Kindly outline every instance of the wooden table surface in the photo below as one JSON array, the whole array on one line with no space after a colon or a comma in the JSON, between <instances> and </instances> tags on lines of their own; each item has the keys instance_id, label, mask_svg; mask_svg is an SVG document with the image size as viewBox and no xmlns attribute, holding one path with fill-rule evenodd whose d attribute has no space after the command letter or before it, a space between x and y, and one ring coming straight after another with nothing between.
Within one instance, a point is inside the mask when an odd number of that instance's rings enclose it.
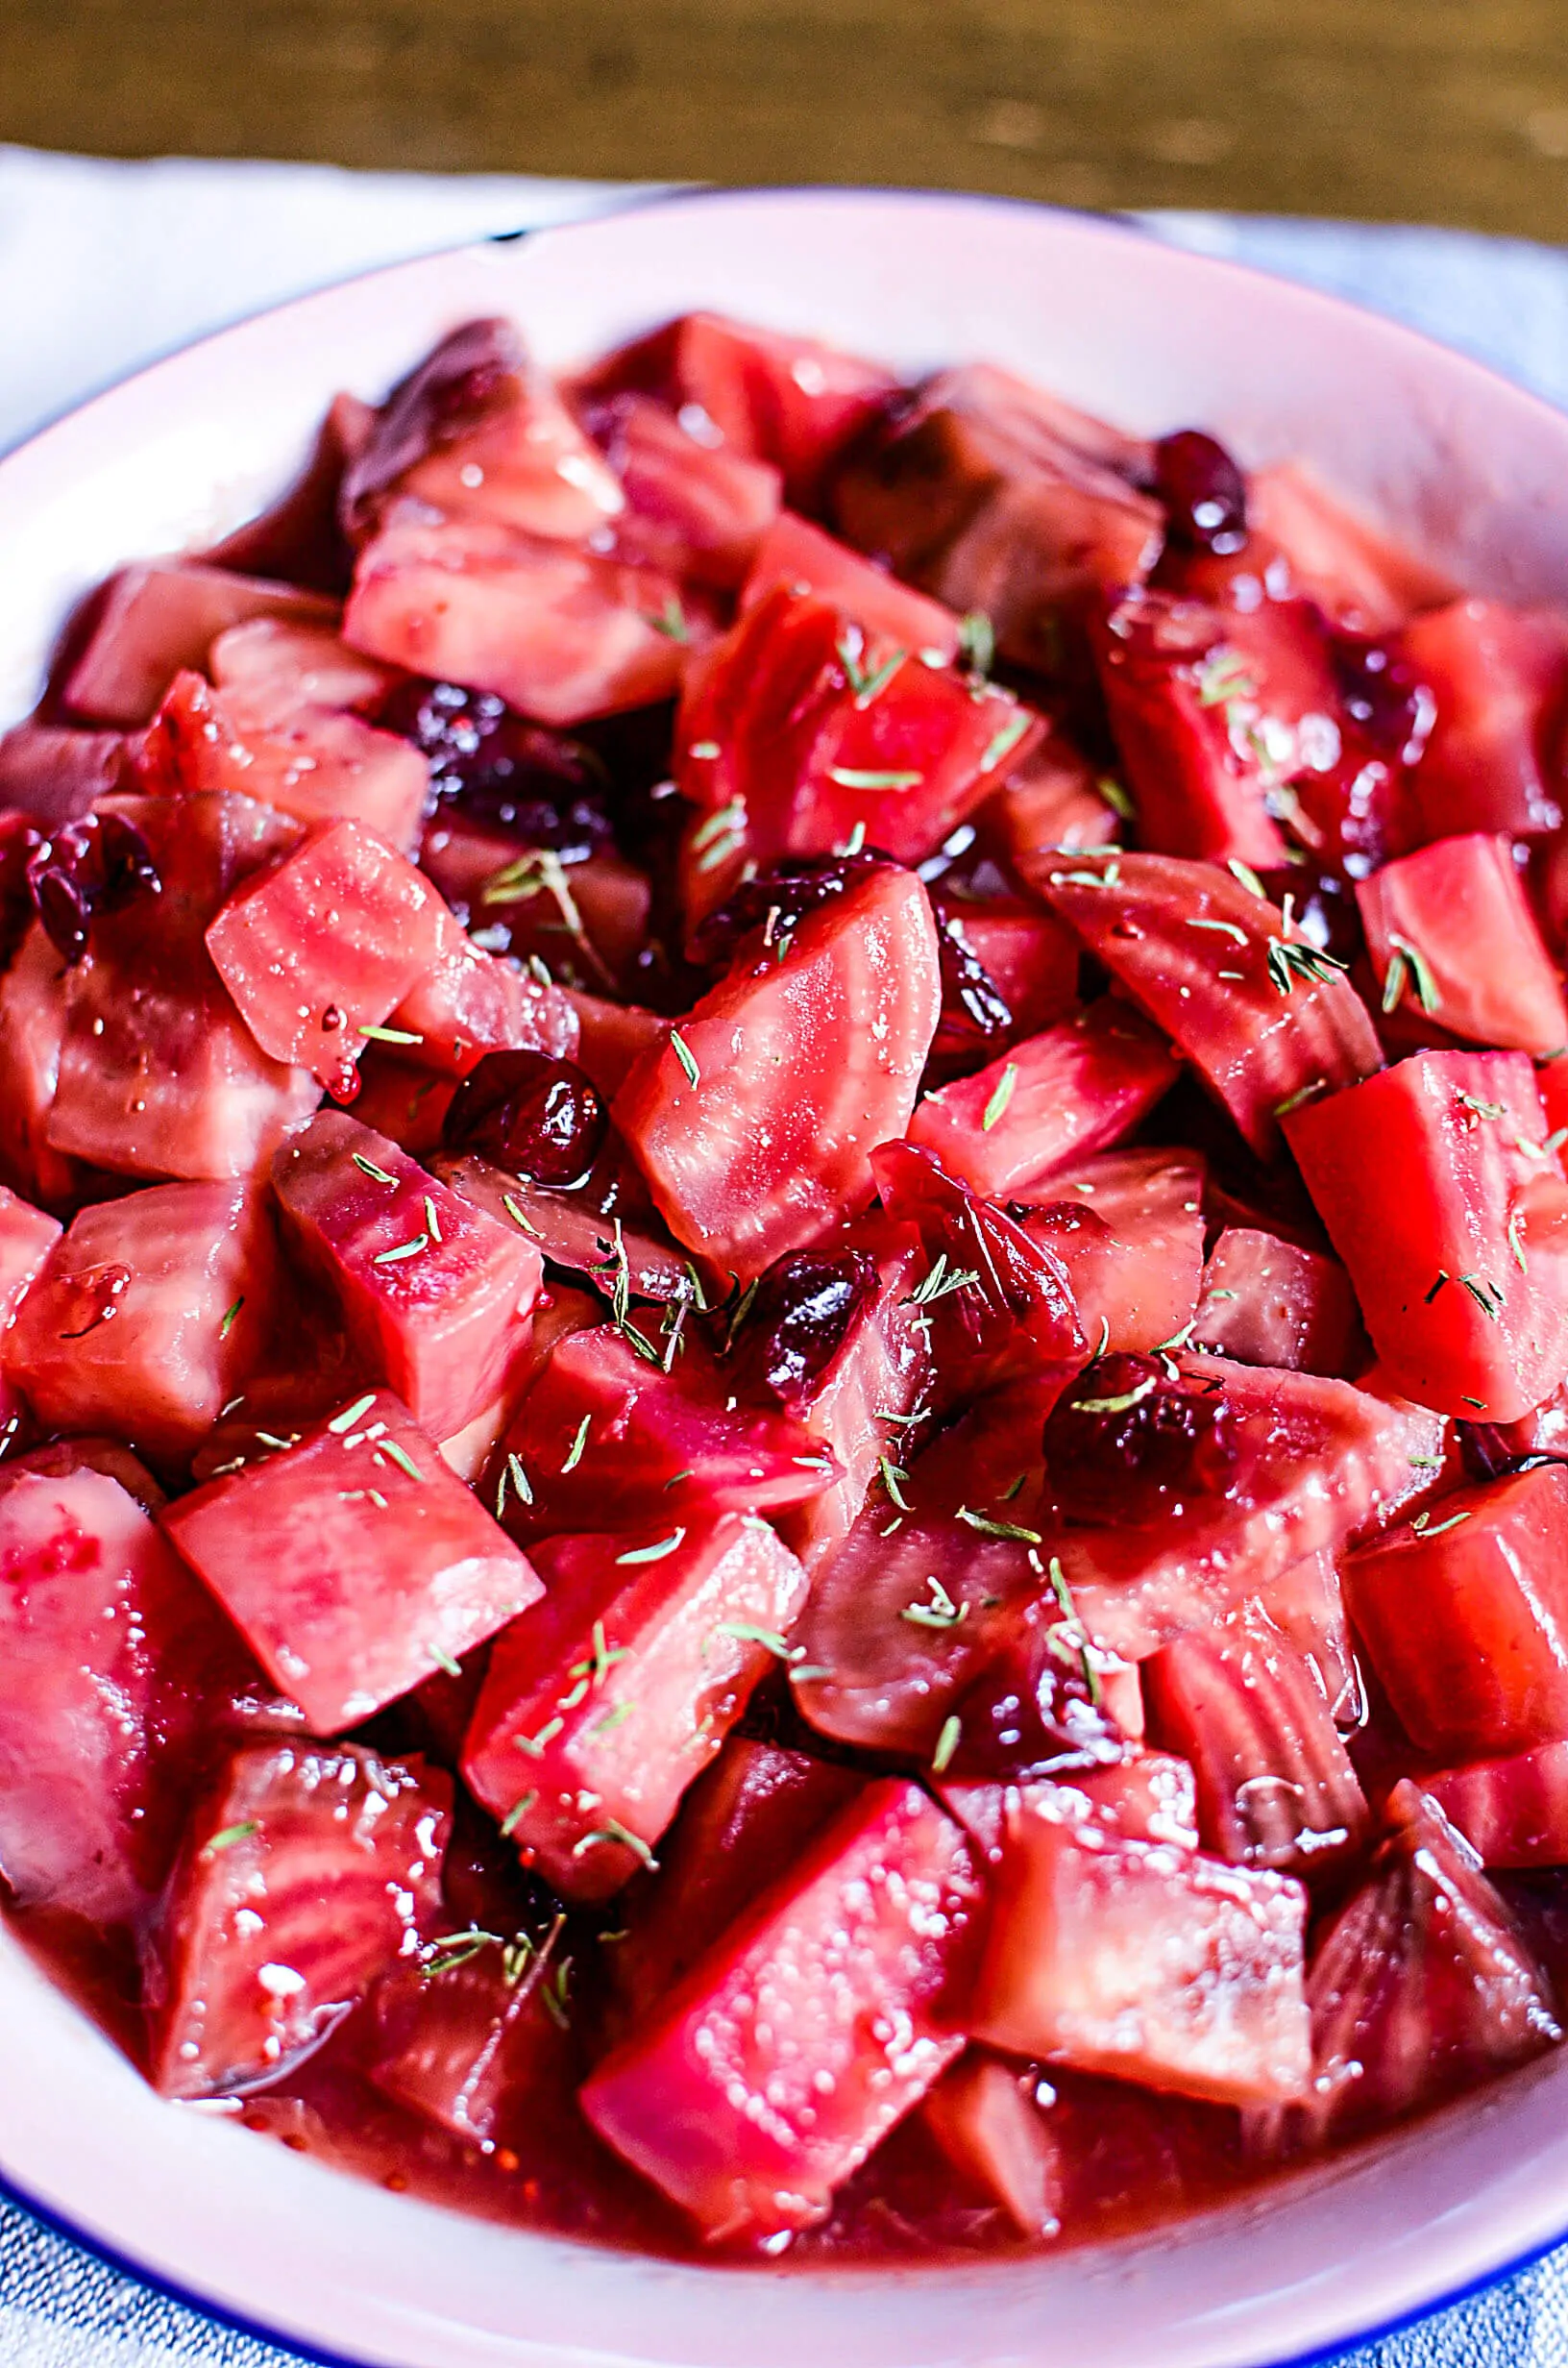
<instances>
[{"instance_id":1,"label":"wooden table surface","mask_svg":"<svg viewBox=\"0 0 1568 2368\"><path fill-rule=\"evenodd\" d=\"M1427 220L1568 240L1568 0L0 0L0 138L131 156L168 152L320 159L363 165L763 182L809 180L967 185L1091 207L1192 206Z\"/></svg>"}]
</instances>

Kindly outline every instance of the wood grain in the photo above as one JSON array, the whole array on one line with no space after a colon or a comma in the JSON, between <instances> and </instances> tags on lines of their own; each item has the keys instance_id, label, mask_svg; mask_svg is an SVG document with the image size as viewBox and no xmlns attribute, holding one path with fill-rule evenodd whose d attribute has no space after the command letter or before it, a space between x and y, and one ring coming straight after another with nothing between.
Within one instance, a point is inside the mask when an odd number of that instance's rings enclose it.
<instances>
[{"instance_id":1,"label":"wood grain","mask_svg":"<svg viewBox=\"0 0 1568 2368\"><path fill-rule=\"evenodd\" d=\"M170 152L326 159L352 164L753 182L827 181L968 185L1092 207L1205 206L1437 221L1554 240L1568 237L1568 7L1563 0L0 0L0 138L123 155Z\"/></svg>"}]
</instances>

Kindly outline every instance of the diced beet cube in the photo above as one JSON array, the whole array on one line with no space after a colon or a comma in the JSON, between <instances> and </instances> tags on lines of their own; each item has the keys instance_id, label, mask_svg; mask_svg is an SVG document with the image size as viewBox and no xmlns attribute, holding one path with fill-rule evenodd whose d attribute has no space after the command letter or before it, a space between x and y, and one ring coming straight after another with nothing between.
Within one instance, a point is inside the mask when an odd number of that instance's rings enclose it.
<instances>
[{"instance_id":1,"label":"diced beet cube","mask_svg":"<svg viewBox=\"0 0 1568 2368\"><path fill-rule=\"evenodd\" d=\"M31 1458L0 1474L0 1870L17 1905L64 1908L107 1926L139 1914L167 1870L190 1776L189 1750L210 1694L251 1666L238 1639L202 1592L139 1504L113 1479L85 1464L51 1474Z\"/></svg>"},{"instance_id":2,"label":"diced beet cube","mask_svg":"<svg viewBox=\"0 0 1568 2368\"><path fill-rule=\"evenodd\" d=\"M691 594L661 569L629 565L581 547L524 533L484 518L462 516L431 521L417 510L393 516L361 554L343 629L351 645L393 665L501 697L519 713L560 728L667 699L678 689L690 641L704 627Z\"/></svg>"},{"instance_id":3,"label":"diced beet cube","mask_svg":"<svg viewBox=\"0 0 1568 2368\"><path fill-rule=\"evenodd\" d=\"M1310 1090L1323 1091L1369 1076L1383 1062L1370 1017L1339 967L1288 928L1282 912L1213 866L1158 854L1085 853L1046 858L1030 868L1031 884L1190 1061L1260 1156L1271 1156L1279 1142L1279 1109Z\"/></svg>"},{"instance_id":4,"label":"diced beet cube","mask_svg":"<svg viewBox=\"0 0 1568 2368\"><path fill-rule=\"evenodd\" d=\"M694 434L683 421L645 395L627 392L586 402L582 419L613 470L626 502L612 530L617 554L663 568L677 577L732 592L741 586L760 544L779 515L780 474L772 465L729 449L710 434Z\"/></svg>"},{"instance_id":5,"label":"diced beet cube","mask_svg":"<svg viewBox=\"0 0 1568 2368\"><path fill-rule=\"evenodd\" d=\"M333 631L262 617L233 627L215 638L208 657L211 682L219 690L269 691L308 707L367 715L380 710L401 680L400 675L350 649Z\"/></svg>"},{"instance_id":6,"label":"diced beet cube","mask_svg":"<svg viewBox=\"0 0 1568 2368\"><path fill-rule=\"evenodd\" d=\"M439 1880L452 1799L451 1779L417 1763L402 1764L347 1744L333 1750L306 1739L252 1746L235 1752L197 1808L146 1954L146 1999L153 2017L151 2077L162 2095L188 2098L226 2094L275 2079L320 2045L380 1973L413 1952L439 1910Z\"/></svg>"},{"instance_id":7,"label":"diced beet cube","mask_svg":"<svg viewBox=\"0 0 1568 2368\"><path fill-rule=\"evenodd\" d=\"M784 1252L801 1246L872 1198L871 1149L904 1134L941 1009L935 928L924 890L911 875L876 865L802 920L787 951L779 947L745 962L702 999L665 1043L643 1056L615 1099L614 1114L675 1238L748 1281Z\"/></svg>"},{"instance_id":8,"label":"diced beet cube","mask_svg":"<svg viewBox=\"0 0 1568 2368\"><path fill-rule=\"evenodd\" d=\"M564 1897L589 1900L608 1898L649 1861L687 1787L714 1758L803 1604L807 1582L803 1568L764 1521L731 1513L658 1536L592 1534L548 1540L534 1550L546 1601L497 1639L463 1753L467 1784Z\"/></svg>"},{"instance_id":9,"label":"diced beet cube","mask_svg":"<svg viewBox=\"0 0 1568 2368\"><path fill-rule=\"evenodd\" d=\"M531 1492L508 1505L507 1524L528 1542L559 1531L643 1525L669 1513L674 1523L705 1510L778 1513L820 1496L839 1477L836 1461L811 1430L779 1410L731 1403L727 1376L695 1333L681 1332L686 1344L666 1374L657 1352L647 1358L614 1325L576 1331L556 1344L541 1376L523 1401L507 1438Z\"/></svg>"},{"instance_id":10,"label":"diced beet cube","mask_svg":"<svg viewBox=\"0 0 1568 2368\"><path fill-rule=\"evenodd\" d=\"M994 1024L979 1024L967 963L957 977L944 950L944 1008L931 1057L943 1075L975 1066L986 1052L1040 1035L1070 1016L1077 1007L1081 953L1076 938L1060 922L1018 901L962 902L954 900L939 914L939 931L979 964L984 975L980 1019ZM1002 1022L989 1007L992 990L1009 1017Z\"/></svg>"},{"instance_id":11,"label":"diced beet cube","mask_svg":"<svg viewBox=\"0 0 1568 2368\"><path fill-rule=\"evenodd\" d=\"M383 2093L485 2155L548 2113L560 2121L571 2113L576 2053L555 1990L565 1961L548 1938L543 1946L508 1935L480 1933L429 1945L418 1961L404 1961L375 1990L377 2039L368 2076Z\"/></svg>"},{"instance_id":12,"label":"diced beet cube","mask_svg":"<svg viewBox=\"0 0 1568 2368\"><path fill-rule=\"evenodd\" d=\"M1344 1270L1335 1260L1257 1228L1228 1226L1221 1232L1204 1270L1202 1295L1196 1307L1192 1339L1213 1352L1261 1367L1342 1375L1366 1355L1355 1296Z\"/></svg>"},{"instance_id":13,"label":"diced beet cube","mask_svg":"<svg viewBox=\"0 0 1568 2368\"><path fill-rule=\"evenodd\" d=\"M1552 1464L1444 1497L1422 1520L1362 1547L1343 1566L1350 1616L1404 1727L1421 1748L1446 1759L1517 1750L1568 1737L1568 1471Z\"/></svg>"},{"instance_id":14,"label":"diced beet cube","mask_svg":"<svg viewBox=\"0 0 1568 2368\"><path fill-rule=\"evenodd\" d=\"M427 879L397 851L354 822L338 822L318 831L282 864L229 901L207 931L208 950L257 1042L276 1059L306 1065L323 1083L336 1087L351 1075L367 1028L381 1025L417 981L442 958L437 918L442 902Z\"/></svg>"},{"instance_id":15,"label":"diced beet cube","mask_svg":"<svg viewBox=\"0 0 1568 2368\"><path fill-rule=\"evenodd\" d=\"M439 1151L447 1110L456 1090L455 1082L401 1056L401 1051L372 1042L358 1063L359 1089L354 1098L354 1114L360 1124L392 1142L410 1156L422 1161Z\"/></svg>"},{"instance_id":16,"label":"diced beet cube","mask_svg":"<svg viewBox=\"0 0 1568 2368\"><path fill-rule=\"evenodd\" d=\"M1413 619L1398 640L1400 656L1435 700L1435 721L1410 786L1424 838L1435 840L1465 832L1496 832L1515 836L1554 831L1562 822L1562 783L1552 776L1550 738L1568 676L1568 628L1552 612L1510 609L1489 600L1466 599Z\"/></svg>"},{"instance_id":17,"label":"diced beet cube","mask_svg":"<svg viewBox=\"0 0 1568 2368\"><path fill-rule=\"evenodd\" d=\"M474 1069L488 1049L528 1048L565 1059L576 1056L580 1032L577 1016L562 988L544 982L475 946L453 914L438 906L436 914L439 953L435 963L401 999L391 1016L394 1034L416 1039L406 1048L411 1058L445 1076L461 1077Z\"/></svg>"},{"instance_id":18,"label":"diced beet cube","mask_svg":"<svg viewBox=\"0 0 1568 2368\"><path fill-rule=\"evenodd\" d=\"M539 1250L517 1226L502 1223L426 1172L394 1144L341 1112L324 1112L278 1157L274 1180L291 1238L311 1269L327 1278L368 1371L385 1380L431 1438L447 1439L501 1394L507 1373L525 1347L543 1271Z\"/></svg>"},{"instance_id":19,"label":"diced beet cube","mask_svg":"<svg viewBox=\"0 0 1568 2368\"><path fill-rule=\"evenodd\" d=\"M823 344L700 312L687 314L597 362L576 384L579 400L632 390L654 395L677 414L695 418L700 433L718 435L734 453L770 461L784 473L792 501L809 504L820 491L825 471L894 383L884 368Z\"/></svg>"},{"instance_id":20,"label":"diced beet cube","mask_svg":"<svg viewBox=\"0 0 1568 2368\"><path fill-rule=\"evenodd\" d=\"M1040 2238L1060 2232L1061 2167L1048 2120L1034 2098L1039 2075L970 2047L927 2095L922 2109L925 2123L953 2168L988 2200L999 2205L1020 2236Z\"/></svg>"},{"instance_id":21,"label":"diced beet cube","mask_svg":"<svg viewBox=\"0 0 1568 2368\"><path fill-rule=\"evenodd\" d=\"M1413 610L1429 608L1450 596L1452 585L1433 568L1346 509L1298 462L1286 460L1248 474L1247 516L1259 538L1276 546L1286 558L1291 584L1330 613L1362 631L1381 633L1399 626Z\"/></svg>"},{"instance_id":22,"label":"diced beet cube","mask_svg":"<svg viewBox=\"0 0 1568 2368\"><path fill-rule=\"evenodd\" d=\"M1251 1601L1257 1610L1285 1634L1309 1662L1337 1725L1350 1726L1360 1722L1365 1708L1363 1683L1351 1640L1338 1567L1340 1556L1330 1546L1301 1559L1260 1588Z\"/></svg>"},{"instance_id":23,"label":"diced beet cube","mask_svg":"<svg viewBox=\"0 0 1568 2368\"><path fill-rule=\"evenodd\" d=\"M1003 654L1047 674L1062 668L1061 611L1080 609L1104 589L1138 584L1158 556L1163 521L1159 506L1128 481L1149 474L1149 451L999 369L979 364L941 374L921 387L918 402L889 414L884 432L859 440L834 488L834 517L850 541L960 611L982 609L991 620Z\"/></svg>"},{"instance_id":24,"label":"diced beet cube","mask_svg":"<svg viewBox=\"0 0 1568 2368\"><path fill-rule=\"evenodd\" d=\"M1020 1219L1025 1231L1056 1252L1068 1272L1085 1334L1105 1351L1146 1354L1182 1333L1196 1310L1204 1267L1203 1167L1195 1158L1164 1150L1129 1150L1105 1154L1049 1177L1037 1194L1045 1204Z\"/></svg>"},{"instance_id":25,"label":"diced beet cube","mask_svg":"<svg viewBox=\"0 0 1568 2368\"><path fill-rule=\"evenodd\" d=\"M13 1322L29 1289L41 1270L62 1231L60 1221L0 1185L0 1354L5 1350L5 1335ZM9 1443L15 1431L19 1410L14 1402L13 1386L8 1378L0 1381L0 1439Z\"/></svg>"},{"instance_id":26,"label":"diced beet cube","mask_svg":"<svg viewBox=\"0 0 1568 2368\"><path fill-rule=\"evenodd\" d=\"M873 1783L696 1966L652 2020L600 2063L580 2094L583 2109L599 2135L679 2204L709 2241L768 2237L824 2218L835 2190L961 2052L962 2038L948 2025L949 1991L966 1970L979 1889L962 1832L918 1787L894 1778Z\"/></svg>"},{"instance_id":27,"label":"diced beet cube","mask_svg":"<svg viewBox=\"0 0 1568 2368\"><path fill-rule=\"evenodd\" d=\"M1532 2058L1562 2037L1547 1979L1469 1846L1413 1784L1405 1782L1390 1796L1390 1829L1365 1884L1351 1897L1314 1951L1307 1986L1312 2025L1313 2076L1311 2102L1285 2114L1279 2135L1313 2143L1365 2130Z\"/></svg>"},{"instance_id":28,"label":"diced beet cube","mask_svg":"<svg viewBox=\"0 0 1568 2368\"><path fill-rule=\"evenodd\" d=\"M1306 1895L1290 1877L1243 1870L1167 1845L1128 1839L1093 1824L1058 1819L1046 1798L1010 1803L992 1915L972 2012L974 2034L1003 2048L1219 2102L1274 2104L1301 2096L1311 2076L1311 2033L1303 1992Z\"/></svg>"},{"instance_id":29,"label":"diced beet cube","mask_svg":"<svg viewBox=\"0 0 1568 2368\"><path fill-rule=\"evenodd\" d=\"M7 1378L25 1394L40 1422L53 1431L110 1430L159 1464L178 1464L192 1453L258 1362L273 1324L279 1281L278 1250L265 1194L246 1183L174 1183L94 1205L82 1212L57 1246L0 1344Z\"/></svg>"},{"instance_id":30,"label":"diced beet cube","mask_svg":"<svg viewBox=\"0 0 1568 2368\"><path fill-rule=\"evenodd\" d=\"M166 798L117 797L102 808L138 834L159 886L93 912L86 957L67 974L65 1029L47 1137L52 1147L122 1173L209 1180L253 1175L315 1105L320 1093L307 1072L275 1061L260 1048L235 1009L203 942L208 925L236 886L296 843L299 826L266 806L233 793Z\"/></svg>"},{"instance_id":31,"label":"diced beet cube","mask_svg":"<svg viewBox=\"0 0 1568 2368\"><path fill-rule=\"evenodd\" d=\"M65 1026L65 964L39 923L34 924L0 981L0 1175L26 1197L59 1209L74 1205L80 1171L78 1163L49 1146L48 1131L58 1083Z\"/></svg>"},{"instance_id":32,"label":"diced beet cube","mask_svg":"<svg viewBox=\"0 0 1568 2368\"><path fill-rule=\"evenodd\" d=\"M126 755L126 741L122 733L86 731L28 719L0 734L0 805L25 812L37 826L58 827L86 816L98 799L119 787Z\"/></svg>"},{"instance_id":33,"label":"diced beet cube","mask_svg":"<svg viewBox=\"0 0 1568 2368\"><path fill-rule=\"evenodd\" d=\"M373 419L365 442L347 461L340 496L340 513L348 532L361 537L390 502L400 496L438 514L474 510L540 535L576 542L622 512L625 499L611 471L584 435L548 376L527 356L513 324L500 318L472 320L453 330L394 387Z\"/></svg>"},{"instance_id":34,"label":"diced beet cube","mask_svg":"<svg viewBox=\"0 0 1568 2368\"><path fill-rule=\"evenodd\" d=\"M275 1681L303 1705L314 1730L326 1736L355 1724L489 1636L539 1598L541 1584L525 1557L445 1464L395 1396L371 1391L265 1463L210 1482L167 1508L163 1526L234 1621Z\"/></svg>"},{"instance_id":35,"label":"diced beet cube","mask_svg":"<svg viewBox=\"0 0 1568 2368\"><path fill-rule=\"evenodd\" d=\"M1014 1783L944 1780L938 1785L939 1797L973 1838L988 1864L999 1865L1008 1835L1010 1804L1035 1805L1056 1820L1090 1824L1126 1839L1164 1843L1188 1853L1199 1849L1195 1777L1189 1763L1163 1752L1133 1751L1098 1765L1067 1767L1048 1780Z\"/></svg>"},{"instance_id":36,"label":"diced beet cube","mask_svg":"<svg viewBox=\"0 0 1568 2368\"><path fill-rule=\"evenodd\" d=\"M1140 1665L1151 1736L1188 1761L1196 1773L1202 1846L1232 1864L1273 1867L1304 1875L1344 1857L1361 1839L1366 1821L1366 1802L1312 1665L1278 1630L1258 1616L1179 1636Z\"/></svg>"},{"instance_id":37,"label":"diced beet cube","mask_svg":"<svg viewBox=\"0 0 1568 2368\"><path fill-rule=\"evenodd\" d=\"M1369 1334L1392 1383L1411 1397L1460 1418L1510 1422L1553 1394L1568 1373L1568 1314L1556 1244L1566 1196L1558 1163L1542 1146L1548 1130L1530 1063L1521 1052L1433 1051L1414 1054L1375 1078L1288 1113L1285 1122L1289 1144L1335 1248L1349 1270ZM1386 1178L1397 1196L1398 1222L1390 1224L1381 1195L1367 1191L1371 1177Z\"/></svg>"},{"instance_id":38,"label":"diced beet cube","mask_svg":"<svg viewBox=\"0 0 1568 2368\"><path fill-rule=\"evenodd\" d=\"M710 1769L692 1788L660 1847L658 1874L634 1880L617 1912L625 1936L615 1947L610 1968L619 2003L630 2015L656 2010L679 1980L773 1878L777 1868L794 1863L809 1841L865 1783L863 1772L770 1742L732 1733Z\"/></svg>"},{"instance_id":39,"label":"diced beet cube","mask_svg":"<svg viewBox=\"0 0 1568 2368\"><path fill-rule=\"evenodd\" d=\"M1559 1739L1504 1757L1482 1760L1422 1776L1421 1787L1489 1868L1558 1867L1568 1862L1568 1739Z\"/></svg>"},{"instance_id":40,"label":"diced beet cube","mask_svg":"<svg viewBox=\"0 0 1568 2368\"><path fill-rule=\"evenodd\" d=\"M1044 860L1059 869L1063 851L1110 846L1120 838L1124 816L1106 799L1104 777L1060 728L1053 727L976 816L976 828L1008 876L1026 882ZM1113 782L1123 806L1126 793Z\"/></svg>"},{"instance_id":41,"label":"diced beet cube","mask_svg":"<svg viewBox=\"0 0 1568 2368\"><path fill-rule=\"evenodd\" d=\"M1568 1044L1568 1014L1558 974L1546 950L1507 838L1476 832L1435 841L1357 883L1357 900L1377 975L1388 1003L1417 1007L1457 1035L1489 1046L1547 1054Z\"/></svg>"},{"instance_id":42,"label":"diced beet cube","mask_svg":"<svg viewBox=\"0 0 1568 2368\"><path fill-rule=\"evenodd\" d=\"M946 1170L988 1197L1004 1199L1039 1183L1061 1168L1110 1146L1137 1125L1176 1079L1179 1066L1166 1040L1124 1003L1106 996L1078 1017L1011 1048L979 1071L923 1098L913 1115L908 1139L932 1150Z\"/></svg>"},{"instance_id":43,"label":"diced beet cube","mask_svg":"<svg viewBox=\"0 0 1568 2368\"><path fill-rule=\"evenodd\" d=\"M834 536L792 511L784 509L762 539L740 597L742 612L754 608L779 584L821 595L864 629L916 654L934 651L943 662L953 663L960 652L960 620L950 609L907 586Z\"/></svg>"},{"instance_id":44,"label":"diced beet cube","mask_svg":"<svg viewBox=\"0 0 1568 2368\"><path fill-rule=\"evenodd\" d=\"M667 1038L671 1021L640 1006L616 1003L581 990L566 989L567 999L577 1016L579 1030L578 1047L570 1054L579 1062L606 1100L613 1098L642 1055Z\"/></svg>"},{"instance_id":45,"label":"diced beet cube","mask_svg":"<svg viewBox=\"0 0 1568 2368\"><path fill-rule=\"evenodd\" d=\"M228 629L253 618L278 618L330 631L336 618L335 604L319 594L186 560L146 562L124 569L109 581L86 643L66 678L61 698L70 714L85 721L131 728L149 722L178 672L203 668L213 641Z\"/></svg>"},{"instance_id":46,"label":"diced beet cube","mask_svg":"<svg viewBox=\"0 0 1568 2368\"><path fill-rule=\"evenodd\" d=\"M153 792L235 792L255 798L310 826L349 818L405 851L416 845L429 788L429 767L409 742L308 695L310 680L347 675L349 661L364 677L391 679L330 635L296 635L292 654L306 672L247 678L211 687L201 675L181 674L172 684L136 757L137 776Z\"/></svg>"}]
</instances>

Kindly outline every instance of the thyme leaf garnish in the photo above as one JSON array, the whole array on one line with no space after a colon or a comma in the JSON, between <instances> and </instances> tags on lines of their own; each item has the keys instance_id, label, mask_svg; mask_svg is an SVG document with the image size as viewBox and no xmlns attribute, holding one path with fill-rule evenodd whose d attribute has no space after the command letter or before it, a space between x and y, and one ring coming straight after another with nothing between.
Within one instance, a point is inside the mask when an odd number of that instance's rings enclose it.
<instances>
[{"instance_id":1,"label":"thyme leaf garnish","mask_svg":"<svg viewBox=\"0 0 1568 2368\"><path fill-rule=\"evenodd\" d=\"M982 1119L982 1131L989 1133L1001 1120L1011 1103L1017 1087L1018 1071L1017 1063L1009 1061L1004 1068L1002 1073L986 1105Z\"/></svg>"}]
</instances>

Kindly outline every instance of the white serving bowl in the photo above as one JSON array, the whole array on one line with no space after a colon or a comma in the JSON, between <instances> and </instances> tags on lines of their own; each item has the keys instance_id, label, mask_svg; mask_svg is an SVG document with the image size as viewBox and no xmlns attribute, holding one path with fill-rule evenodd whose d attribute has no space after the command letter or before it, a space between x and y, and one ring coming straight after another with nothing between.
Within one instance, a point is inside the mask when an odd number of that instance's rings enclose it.
<instances>
[{"instance_id":1,"label":"white serving bowl","mask_svg":"<svg viewBox=\"0 0 1568 2368\"><path fill-rule=\"evenodd\" d=\"M32 705L57 626L81 592L125 559L213 541L282 486L339 386L375 398L446 329L478 312L513 314L545 362L564 366L676 312L701 306L844 342L911 372L947 359L995 359L1139 432L1202 423L1254 464L1293 455L1469 587L1515 600L1568 599L1568 419L1453 354L1333 300L1086 218L965 197L807 191L681 196L595 222L401 265L286 307L193 347L90 403L0 462L0 723ZM117 2258L235 2319L318 2353L397 2368L561 2368L639 2362L684 2368L1255 2368L1335 2349L1460 2293L1568 2234L1568 2054L1392 2138L1150 2237L969 2267L827 2274L695 2267L591 2250L463 2217L338 2174L199 2110L159 2103L113 2048L0 1931L0 2172L17 2193Z\"/></svg>"}]
</instances>

